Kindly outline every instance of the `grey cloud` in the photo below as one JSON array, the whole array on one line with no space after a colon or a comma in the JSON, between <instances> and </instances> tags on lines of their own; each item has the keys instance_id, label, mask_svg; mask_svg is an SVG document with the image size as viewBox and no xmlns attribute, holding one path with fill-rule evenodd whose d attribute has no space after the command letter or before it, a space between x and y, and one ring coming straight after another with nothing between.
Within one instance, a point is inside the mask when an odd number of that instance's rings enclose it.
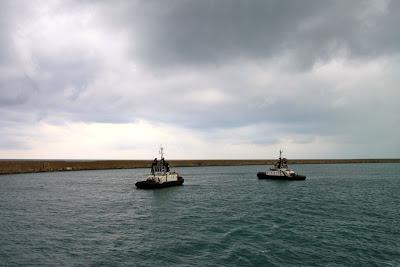
<instances>
[{"instance_id":1,"label":"grey cloud","mask_svg":"<svg viewBox=\"0 0 400 267\"><path fill-rule=\"evenodd\" d=\"M36 134L28 131L31 130L27 124L21 124L21 121L5 121L3 116L0 125L0 150L23 150L29 148L29 142L27 142L27 138L31 137ZM0 108L1 115L12 115L10 114L4 114ZM7 158L7 155L2 156ZM9 118L12 116L6 116Z\"/></svg>"},{"instance_id":2,"label":"grey cloud","mask_svg":"<svg viewBox=\"0 0 400 267\"><path fill-rule=\"evenodd\" d=\"M293 63L308 67L318 60L327 60L345 52L349 57L372 57L387 53L398 53L400 39L396 33L400 20L399 16L400 8L398 1L389 1L386 9L385 1L285 1L280 0L256 1L181 1L169 1L167 6L163 1L140 1L123 3L119 8L106 8L113 11L115 15L110 17L113 24L119 22L119 26L125 27L132 32L133 53L140 59L153 67L160 65L164 67L223 64L244 58L254 60L279 56L289 52L293 57Z\"/></svg>"},{"instance_id":3,"label":"grey cloud","mask_svg":"<svg viewBox=\"0 0 400 267\"><path fill-rule=\"evenodd\" d=\"M5 106L15 106L22 105L27 102L31 96L31 94L37 92L37 88L35 84L32 80L27 77L21 77L21 78L9 80L3 80L0 84L0 107Z\"/></svg>"}]
</instances>

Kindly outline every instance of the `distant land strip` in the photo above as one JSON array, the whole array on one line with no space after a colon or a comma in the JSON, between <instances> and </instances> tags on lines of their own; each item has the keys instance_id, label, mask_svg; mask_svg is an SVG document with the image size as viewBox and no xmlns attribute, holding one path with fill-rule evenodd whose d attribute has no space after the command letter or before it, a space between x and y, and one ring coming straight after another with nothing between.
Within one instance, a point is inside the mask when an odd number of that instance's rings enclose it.
<instances>
[{"instance_id":1,"label":"distant land strip","mask_svg":"<svg viewBox=\"0 0 400 267\"><path fill-rule=\"evenodd\" d=\"M37 172L69 171L88 170L124 169L145 168L151 167L152 160L12 160L2 159L0 162L0 174L36 173ZM270 165L277 161L269 159L262 160L239 160L168 160L168 161L172 167L188 167L211 166L231 166L254 165ZM400 159L293 159L288 161L289 164L335 164L358 163L400 163Z\"/></svg>"}]
</instances>

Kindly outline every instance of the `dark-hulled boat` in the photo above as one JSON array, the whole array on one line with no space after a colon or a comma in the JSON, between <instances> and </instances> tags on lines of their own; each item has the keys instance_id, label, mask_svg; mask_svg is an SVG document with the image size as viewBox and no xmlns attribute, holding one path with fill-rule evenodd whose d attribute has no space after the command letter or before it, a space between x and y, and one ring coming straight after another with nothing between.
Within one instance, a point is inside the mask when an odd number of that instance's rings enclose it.
<instances>
[{"instance_id":1,"label":"dark-hulled boat","mask_svg":"<svg viewBox=\"0 0 400 267\"><path fill-rule=\"evenodd\" d=\"M306 176L296 174L293 170L289 169L287 164L287 160L286 158L282 158L282 151L280 151L280 155L278 160L270 170L265 172L258 172L256 176L260 179L266 179L285 180L305 180Z\"/></svg>"},{"instance_id":2,"label":"dark-hulled boat","mask_svg":"<svg viewBox=\"0 0 400 267\"><path fill-rule=\"evenodd\" d=\"M179 186L183 184L184 180L178 173L170 171L169 163L165 161L163 153L163 147L161 147L160 150L161 161L156 158L154 160L151 167L151 173L146 180L140 181L135 184L137 188L144 189L155 189L168 187L175 186Z\"/></svg>"}]
</instances>

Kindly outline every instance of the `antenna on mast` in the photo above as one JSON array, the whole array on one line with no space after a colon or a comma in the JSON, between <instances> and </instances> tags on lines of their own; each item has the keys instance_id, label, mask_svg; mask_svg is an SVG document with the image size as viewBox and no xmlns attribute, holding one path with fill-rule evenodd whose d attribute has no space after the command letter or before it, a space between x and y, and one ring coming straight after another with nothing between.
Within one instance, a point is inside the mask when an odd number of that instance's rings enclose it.
<instances>
[{"instance_id":1,"label":"antenna on mast","mask_svg":"<svg viewBox=\"0 0 400 267\"><path fill-rule=\"evenodd\" d=\"M160 145L159 153L162 160L164 157L164 147L163 149L162 145Z\"/></svg>"}]
</instances>

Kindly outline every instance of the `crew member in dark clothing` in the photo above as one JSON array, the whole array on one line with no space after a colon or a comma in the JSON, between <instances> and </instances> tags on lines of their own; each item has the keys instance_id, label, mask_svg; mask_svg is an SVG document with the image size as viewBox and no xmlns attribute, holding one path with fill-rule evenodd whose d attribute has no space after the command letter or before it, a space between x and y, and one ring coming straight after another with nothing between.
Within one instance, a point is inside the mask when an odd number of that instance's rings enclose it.
<instances>
[{"instance_id":1,"label":"crew member in dark clothing","mask_svg":"<svg viewBox=\"0 0 400 267\"><path fill-rule=\"evenodd\" d=\"M170 170L169 163L167 163L169 162L165 163L166 171L167 172L171 171Z\"/></svg>"},{"instance_id":2,"label":"crew member in dark clothing","mask_svg":"<svg viewBox=\"0 0 400 267\"><path fill-rule=\"evenodd\" d=\"M157 159L158 158L155 158L152 164L151 171L151 172L154 176L155 173L154 172L154 167L157 166L157 162L158 164Z\"/></svg>"}]
</instances>

